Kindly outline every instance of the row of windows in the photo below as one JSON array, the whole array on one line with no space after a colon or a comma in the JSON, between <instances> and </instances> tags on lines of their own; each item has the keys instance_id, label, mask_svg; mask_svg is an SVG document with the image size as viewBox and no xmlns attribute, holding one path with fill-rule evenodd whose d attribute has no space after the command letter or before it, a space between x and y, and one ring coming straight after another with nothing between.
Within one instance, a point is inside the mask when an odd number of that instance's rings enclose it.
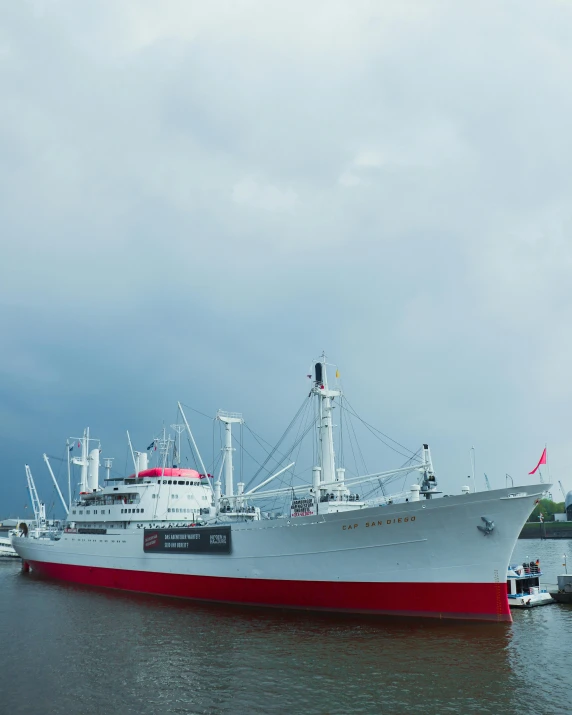
<instances>
[{"instance_id":1,"label":"row of windows","mask_svg":"<svg viewBox=\"0 0 572 715\"><path fill-rule=\"evenodd\" d=\"M101 514L105 514L106 510L102 508L99 512ZM84 512L88 515L91 514L91 510L87 510ZM93 513L93 514L97 514L98 510L94 508ZM79 510L79 514L83 516L83 510ZM76 510L72 510L72 514L74 515L76 514ZM107 513L111 513L110 508L108 511L107 509Z\"/></svg>"},{"instance_id":2,"label":"row of windows","mask_svg":"<svg viewBox=\"0 0 572 715\"><path fill-rule=\"evenodd\" d=\"M122 508L120 513L140 513L144 512L144 509L132 509ZM168 511L173 512L178 512L189 513L193 511L192 509L176 509L168 509ZM88 509L84 511L86 515L90 515L93 510L93 514L99 514L97 509L92 510ZM172 494L171 497L173 499L178 499L179 495ZM105 514L106 510L101 508L99 511L100 514ZM204 495L202 497L203 500L207 500L208 496ZM83 510L79 510L79 515L83 515ZM75 515L77 510L72 510L72 514ZM108 508L107 512L109 515L112 511ZM153 494L152 497L155 499L157 495ZM186 495L190 499L192 495Z\"/></svg>"},{"instance_id":3,"label":"row of windows","mask_svg":"<svg viewBox=\"0 0 572 715\"><path fill-rule=\"evenodd\" d=\"M200 484L196 482L188 481L180 480L182 481L172 480L163 480L163 485L184 485L199 486Z\"/></svg>"},{"instance_id":4,"label":"row of windows","mask_svg":"<svg viewBox=\"0 0 572 715\"><path fill-rule=\"evenodd\" d=\"M168 512L187 513L191 513L195 510L190 509L180 508L168 508L167 510Z\"/></svg>"},{"instance_id":5,"label":"row of windows","mask_svg":"<svg viewBox=\"0 0 572 715\"><path fill-rule=\"evenodd\" d=\"M120 504L125 497L130 495L110 495L110 496L91 499L85 501L81 499L80 500L79 506L83 507L90 506L90 507L97 506L108 506Z\"/></svg>"}]
</instances>

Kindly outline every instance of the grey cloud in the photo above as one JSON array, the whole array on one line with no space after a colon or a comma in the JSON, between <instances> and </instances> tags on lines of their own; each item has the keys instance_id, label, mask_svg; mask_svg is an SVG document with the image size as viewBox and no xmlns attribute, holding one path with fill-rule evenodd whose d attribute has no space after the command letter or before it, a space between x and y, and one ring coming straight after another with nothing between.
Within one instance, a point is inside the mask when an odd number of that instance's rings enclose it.
<instances>
[{"instance_id":1,"label":"grey cloud","mask_svg":"<svg viewBox=\"0 0 572 715\"><path fill-rule=\"evenodd\" d=\"M0 356L2 437L11 445L11 481L20 479L21 464L90 421L118 451L130 416L141 439L163 419L177 397L195 401L203 411L240 408L270 441L279 435L304 396L306 364L324 348L340 364L351 400L369 420L411 447L430 439L446 489L458 489L468 466L468 449L475 443L480 467L500 486L505 470L523 476L547 440L553 463L563 469L571 446L567 431L571 342L565 327L569 312L571 108L568 86L572 14L565 2L460 4L456 2L334 3L168 3L127 2L62 3L6 3L0 25L0 202L2 334L7 347ZM366 440L368 465L395 464L396 457Z\"/></svg>"}]
</instances>

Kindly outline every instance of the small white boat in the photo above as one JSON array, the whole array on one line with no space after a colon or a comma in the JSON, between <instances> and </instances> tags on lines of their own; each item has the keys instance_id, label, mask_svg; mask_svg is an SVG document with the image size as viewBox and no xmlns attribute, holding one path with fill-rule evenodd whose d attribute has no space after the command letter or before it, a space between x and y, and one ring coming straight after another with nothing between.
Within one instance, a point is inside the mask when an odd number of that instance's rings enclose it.
<instances>
[{"instance_id":1,"label":"small white boat","mask_svg":"<svg viewBox=\"0 0 572 715\"><path fill-rule=\"evenodd\" d=\"M556 602L547 590L541 588L540 583L541 572L539 561L509 566L507 577L507 591L509 606L512 608L529 608L542 605L546 605Z\"/></svg>"},{"instance_id":2,"label":"small white boat","mask_svg":"<svg viewBox=\"0 0 572 715\"><path fill-rule=\"evenodd\" d=\"M10 538L5 537L0 535L0 557L7 557L18 558L18 555L12 546Z\"/></svg>"}]
</instances>

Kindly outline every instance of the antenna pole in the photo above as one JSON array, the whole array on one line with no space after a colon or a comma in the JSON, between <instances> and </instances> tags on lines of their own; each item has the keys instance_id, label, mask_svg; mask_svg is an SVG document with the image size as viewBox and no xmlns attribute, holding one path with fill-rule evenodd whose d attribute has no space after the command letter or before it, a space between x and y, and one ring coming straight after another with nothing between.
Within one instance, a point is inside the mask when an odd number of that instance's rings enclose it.
<instances>
[{"instance_id":1,"label":"antenna pole","mask_svg":"<svg viewBox=\"0 0 572 715\"><path fill-rule=\"evenodd\" d=\"M136 459L135 460L135 456L131 441L129 432L127 429L127 437L132 457L133 463L134 463L135 475L136 479L138 476L138 463Z\"/></svg>"},{"instance_id":2,"label":"antenna pole","mask_svg":"<svg viewBox=\"0 0 572 715\"><path fill-rule=\"evenodd\" d=\"M175 431L178 436L178 447L175 442L177 450L177 466L180 466L181 462L181 434L186 428L184 424L171 424L171 428L175 430ZM173 462L174 464L174 459Z\"/></svg>"},{"instance_id":3,"label":"antenna pole","mask_svg":"<svg viewBox=\"0 0 572 715\"><path fill-rule=\"evenodd\" d=\"M108 483L110 479L110 473L112 466L112 465L114 458L105 458L104 461L104 465L107 473L106 480Z\"/></svg>"}]
</instances>

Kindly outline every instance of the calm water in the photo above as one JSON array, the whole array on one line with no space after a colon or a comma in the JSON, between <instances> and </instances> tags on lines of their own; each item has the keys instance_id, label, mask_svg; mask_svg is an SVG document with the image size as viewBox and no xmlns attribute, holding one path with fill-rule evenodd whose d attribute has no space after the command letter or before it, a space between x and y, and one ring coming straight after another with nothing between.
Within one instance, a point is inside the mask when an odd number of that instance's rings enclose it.
<instances>
[{"instance_id":1,"label":"calm water","mask_svg":"<svg viewBox=\"0 0 572 715\"><path fill-rule=\"evenodd\" d=\"M554 605L515 613L513 625L444 623L390 619L382 620L346 619L202 606L172 600L93 590L45 581L19 572L19 561L0 561L0 641L3 649L0 671L0 713L35 715L85 715L263 713L396 713L563 713L569 711L572 655L572 608ZM547 582L555 580L565 551L572 565L572 541L519 541L514 560L540 558Z\"/></svg>"}]
</instances>

